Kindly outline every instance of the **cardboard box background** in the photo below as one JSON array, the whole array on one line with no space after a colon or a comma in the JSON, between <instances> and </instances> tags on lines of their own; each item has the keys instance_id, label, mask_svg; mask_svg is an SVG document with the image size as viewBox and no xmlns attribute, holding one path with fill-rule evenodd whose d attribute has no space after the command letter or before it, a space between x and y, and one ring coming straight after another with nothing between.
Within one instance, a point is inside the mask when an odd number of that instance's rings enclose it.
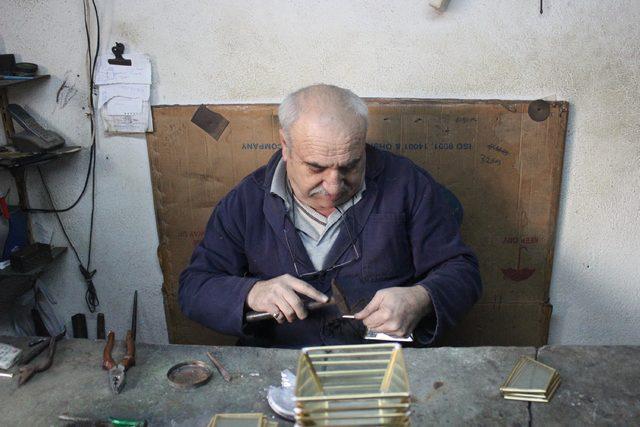
<instances>
[{"instance_id":1,"label":"cardboard box background","mask_svg":"<svg viewBox=\"0 0 640 427\"><path fill-rule=\"evenodd\" d=\"M542 345L546 343L551 309L548 300L568 109L567 102L550 102L551 113L545 121L535 122L528 115L529 101L492 101L368 99L370 111L368 143L404 155L425 168L439 181L455 193L464 206L463 238L478 253L485 290L481 302L442 343L456 345ZM179 274L188 262L194 247L202 237L204 228L214 206L241 179L266 162L279 147L276 105L209 105L210 109L231 122L217 141L190 121L198 106L153 106L155 133L147 135L160 244L158 252L164 277L163 291L170 343L229 344L235 340L218 334L187 319L181 314L177 300Z\"/></svg>"}]
</instances>

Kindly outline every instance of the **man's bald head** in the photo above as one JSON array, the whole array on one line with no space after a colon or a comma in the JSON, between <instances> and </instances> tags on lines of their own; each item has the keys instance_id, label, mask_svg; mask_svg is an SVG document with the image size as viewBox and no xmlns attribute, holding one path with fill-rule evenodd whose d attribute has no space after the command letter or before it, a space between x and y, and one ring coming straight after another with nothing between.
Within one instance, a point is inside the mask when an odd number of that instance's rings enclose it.
<instances>
[{"instance_id":1,"label":"man's bald head","mask_svg":"<svg viewBox=\"0 0 640 427\"><path fill-rule=\"evenodd\" d=\"M300 89L288 95L280 105L278 112L280 124L290 144L291 142L291 131L300 117L312 118L319 124L332 127L339 127L352 130L366 134L368 121L368 109L364 101L350 90L331 85L317 84Z\"/></svg>"},{"instance_id":2,"label":"man's bald head","mask_svg":"<svg viewBox=\"0 0 640 427\"><path fill-rule=\"evenodd\" d=\"M287 179L296 198L321 214L327 216L338 206L353 197L361 186L364 178L365 160L365 147L368 110L366 104L357 96L348 90L331 85L314 85L299 90L289 95L280 105L279 116L281 127L279 134L282 150L282 158L286 165Z\"/></svg>"}]
</instances>

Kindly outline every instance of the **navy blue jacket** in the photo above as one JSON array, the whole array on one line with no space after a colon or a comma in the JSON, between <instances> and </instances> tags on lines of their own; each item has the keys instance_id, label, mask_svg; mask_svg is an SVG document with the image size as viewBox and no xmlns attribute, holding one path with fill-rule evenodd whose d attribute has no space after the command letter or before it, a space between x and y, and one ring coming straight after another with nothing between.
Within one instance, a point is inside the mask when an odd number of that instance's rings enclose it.
<instances>
[{"instance_id":1,"label":"navy blue jacket","mask_svg":"<svg viewBox=\"0 0 640 427\"><path fill-rule=\"evenodd\" d=\"M482 288L476 256L461 240L458 225L440 191L442 187L425 171L407 159L366 145L366 189L361 200L346 212L338 239L327 257L326 266L345 265L306 281L325 294L331 295L330 280L336 278L353 310L363 308L378 290L388 287L422 285L428 292L435 308L434 314L423 319L414 332L417 345L430 345L464 315L480 297ZM315 270L300 239L286 213L283 199L270 193L273 175L282 154L278 150L267 164L244 179L219 202L208 222L203 241L195 248L189 265L180 276L179 300L183 313L190 318L219 332L240 337L240 344L285 347L362 343L362 322L340 319L335 306L311 312L306 319L280 325L271 320L248 325L243 322L246 297L255 282L286 274L296 275L293 258L301 275Z\"/></svg>"}]
</instances>

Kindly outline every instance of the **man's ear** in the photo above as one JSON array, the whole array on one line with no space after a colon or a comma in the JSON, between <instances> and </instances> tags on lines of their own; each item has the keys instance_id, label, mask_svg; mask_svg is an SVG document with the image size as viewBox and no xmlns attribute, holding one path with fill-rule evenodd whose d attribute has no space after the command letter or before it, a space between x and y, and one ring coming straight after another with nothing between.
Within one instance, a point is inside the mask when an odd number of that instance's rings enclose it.
<instances>
[{"instance_id":1,"label":"man's ear","mask_svg":"<svg viewBox=\"0 0 640 427\"><path fill-rule=\"evenodd\" d=\"M285 133L281 127L279 130L279 138L281 146L282 158L285 162L287 161L290 147L289 147L285 137Z\"/></svg>"}]
</instances>

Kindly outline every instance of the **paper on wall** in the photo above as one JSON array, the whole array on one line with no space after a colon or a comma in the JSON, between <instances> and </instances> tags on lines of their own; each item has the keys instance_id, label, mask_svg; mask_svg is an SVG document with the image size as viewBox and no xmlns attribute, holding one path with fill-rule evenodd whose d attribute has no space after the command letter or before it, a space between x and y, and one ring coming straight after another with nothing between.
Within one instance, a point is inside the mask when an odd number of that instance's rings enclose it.
<instances>
[{"instance_id":1,"label":"paper on wall","mask_svg":"<svg viewBox=\"0 0 640 427\"><path fill-rule=\"evenodd\" d=\"M125 54L126 58L132 61L132 66L108 65L108 57L104 56L100 58L95 84L98 86L98 107L106 131L120 133L141 133L153 131L150 107L149 103L151 78L151 66L148 57L142 54Z\"/></svg>"},{"instance_id":2,"label":"paper on wall","mask_svg":"<svg viewBox=\"0 0 640 427\"><path fill-rule=\"evenodd\" d=\"M106 102L115 97L136 98L144 100L148 100L150 97L150 85L146 84L108 84L106 85L100 85L98 93L98 108L101 108Z\"/></svg>"},{"instance_id":3,"label":"paper on wall","mask_svg":"<svg viewBox=\"0 0 640 427\"><path fill-rule=\"evenodd\" d=\"M124 54L124 57L131 60L132 66L114 65L108 63L109 56L101 56L99 62L95 78L95 85L101 85L122 83L129 84L151 84L151 66L149 58L143 54Z\"/></svg>"},{"instance_id":4,"label":"paper on wall","mask_svg":"<svg viewBox=\"0 0 640 427\"><path fill-rule=\"evenodd\" d=\"M116 109L120 109L124 104L120 104L116 97L107 103L106 107L100 110L106 132L121 133L139 133L152 132L153 128L150 105L148 101L142 101L140 107L140 113L116 114L109 114L109 109L110 103L115 102L119 103Z\"/></svg>"}]
</instances>

